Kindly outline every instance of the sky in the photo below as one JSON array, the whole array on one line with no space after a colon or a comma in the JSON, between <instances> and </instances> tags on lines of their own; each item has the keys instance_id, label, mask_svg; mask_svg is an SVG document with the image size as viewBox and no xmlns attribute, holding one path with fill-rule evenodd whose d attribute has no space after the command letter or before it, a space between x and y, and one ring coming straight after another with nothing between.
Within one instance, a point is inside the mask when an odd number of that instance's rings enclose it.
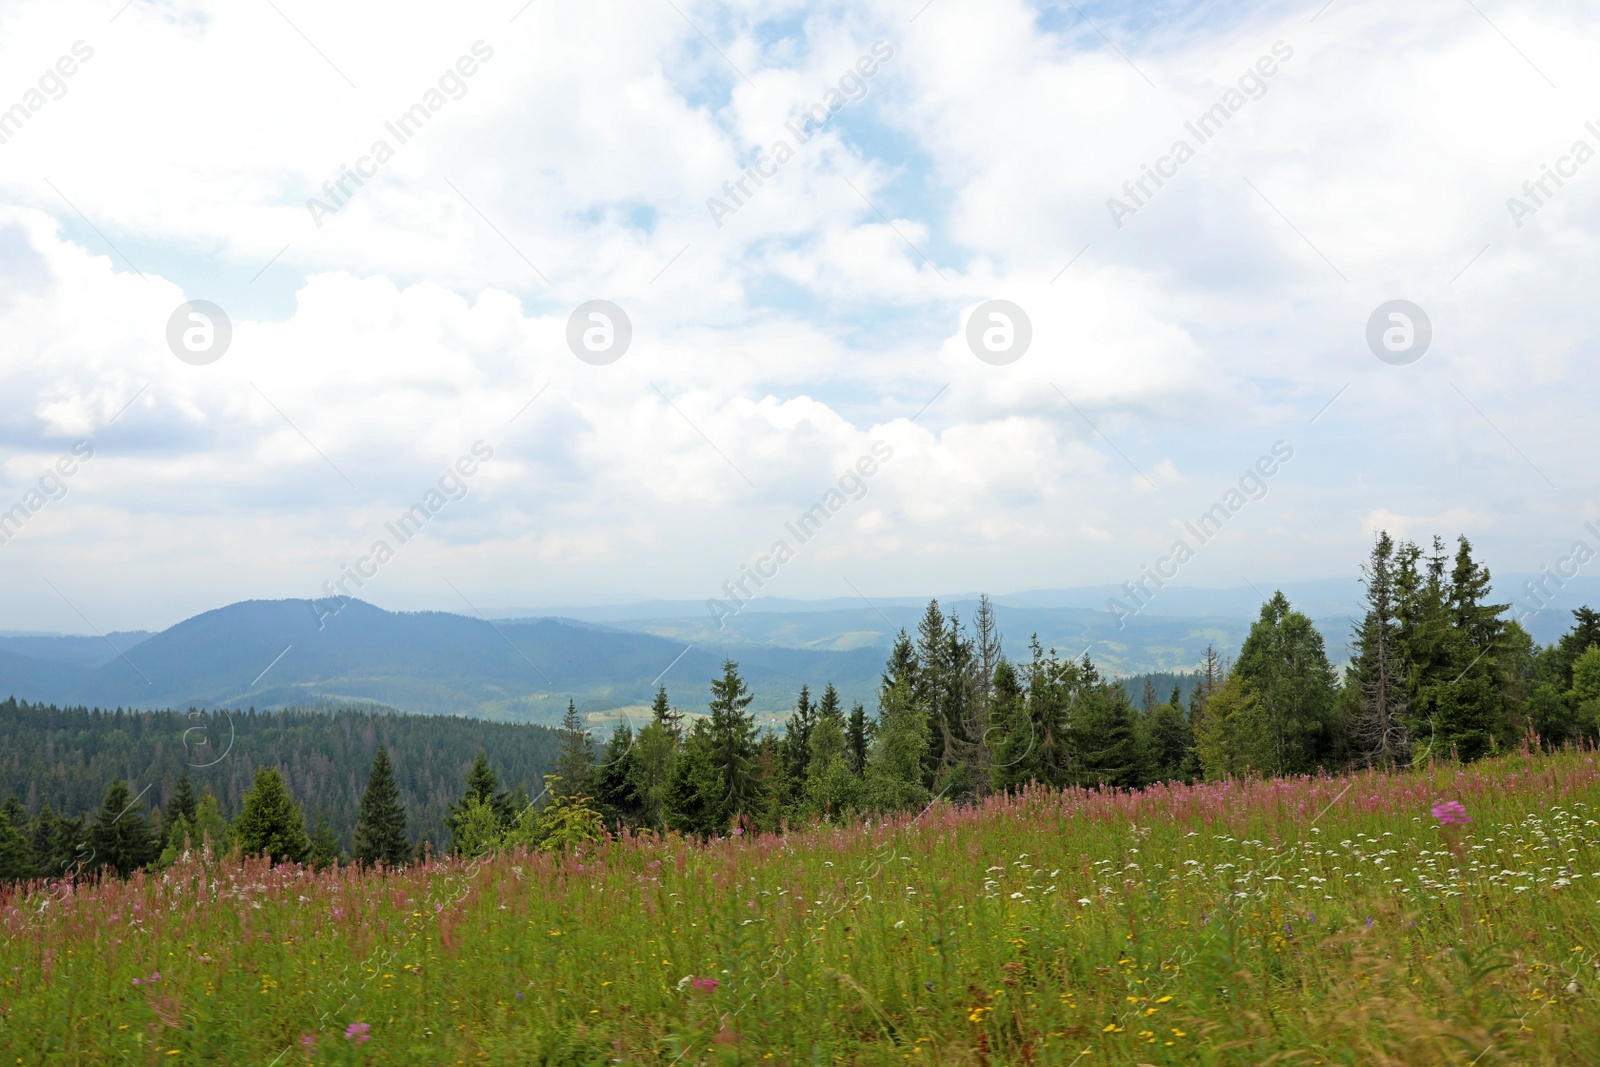
<instances>
[{"instance_id":1,"label":"sky","mask_svg":"<svg viewBox=\"0 0 1600 1067\"><path fill-rule=\"evenodd\" d=\"M1416 539L1467 534L1495 573L1533 573L1600 541L1595 441L1596 228L1600 221L1600 11L1587 4L1459 0L1287 4L899 2L343 4L8 0L0 15L0 629L77 632L160 627L236 600L350 593L389 609L477 612L585 600L876 597L1117 585L1157 568L1168 582L1203 589L1355 576L1377 529Z\"/></svg>"}]
</instances>

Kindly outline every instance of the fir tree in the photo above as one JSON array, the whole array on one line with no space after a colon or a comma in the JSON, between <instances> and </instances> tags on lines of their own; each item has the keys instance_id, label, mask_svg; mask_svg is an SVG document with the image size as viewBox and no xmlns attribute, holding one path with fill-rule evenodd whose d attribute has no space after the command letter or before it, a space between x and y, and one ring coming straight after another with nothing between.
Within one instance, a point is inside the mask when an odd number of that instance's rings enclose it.
<instances>
[{"instance_id":1,"label":"fir tree","mask_svg":"<svg viewBox=\"0 0 1600 1067\"><path fill-rule=\"evenodd\" d=\"M1121 685L1101 681L1086 655L1078 670L1076 698L1071 707L1068 731L1073 773L1078 783L1086 786L1103 785L1127 788L1144 785L1145 759L1135 728L1133 710Z\"/></svg>"},{"instance_id":2,"label":"fir tree","mask_svg":"<svg viewBox=\"0 0 1600 1067\"><path fill-rule=\"evenodd\" d=\"M1395 574L1393 570L1395 545L1387 532L1380 532L1367 563L1362 567L1367 603L1366 617L1354 633L1352 643L1353 663L1347 683L1356 700L1357 716L1353 726L1358 754L1365 762L1385 767L1394 766L1409 759L1410 739L1408 730L1409 704L1406 666L1400 656L1397 637Z\"/></svg>"},{"instance_id":3,"label":"fir tree","mask_svg":"<svg viewBox=\"0 0 1600 1067\"><path fill-rule=\"evenodd\" d=\"M783 752L787 780L797 787L804 781L809 754L809 743L811 731L817 716L817 709L812 705L808 686L803 684L797 699L795 708L786 722L784 735ZM836 711L837 697L836 692L833 697Z\"/></svg>"},{"instance_id":4,"label":"fir tree","mask_svg":"<svg viewBox=\"0 0 1600 1067\"><path fill-rule=\"evenodd\" d=\"M325 811L319 809L310 840L310 859L315 869L320 871L339 862L340 858L340 848L338 838L328 821Z\"/></svg>"},{"instance_id":5,"label":"fir tree","mask_svg":"<svg viewBox=\"0 0 1600 1067\"><path fill-rule=\"evenodd\" d=\"M600 812L607 823L615 827L639 825L644 805L636 790L635 777L632 770L635 740L631 727L624 723L619 723L603 750L598 767L591 776L595 791L594 806Z\"/></svg>"},{"instance_id":6,"label":"fir tree","mask_svg":"<svg viewBox=\"0 0 1600 1067\"><path fill-rule=\"evenodd\" d=\"M639 821L641 825L655 829L665 828L665 801L678 753L677 737L672 728L660 719L656 719L639 732L631 757L628 770L634 795L639 805Z\"/></svg>"},{"instance_id":7,"label":"fir tree","mask_svg":"<svg viewBox=\"0 0 1600 1067\"><path fill-rule=\"evenodd\" d=\"M1002 660L996 668L991 690L990 725L985 735L985 742L991 754L991 785L995 790L1009 792L1039 777L1036 748L1025 695L1015 669L1009 661Z\"/></svg>"},{"instance_id":8,"label":"fir tree","mask_svg":"<svg viewBox=\"0 0 1600 1067\"><path fill-rule=\"evenodd\" d=\"M256 773L252 787L245 795L240 814L233 829L235 839L246 856L268 855L273 864L285 862L302 863L309 857L310 844L304 830L304 816L291 797L280 773L274 768L261 767Z\"/></svg>"},{"instance_id":9,"label":"fir tree","mask_svg":"<svg viewBox=\"0 0 1600 1067\"><path fill-rule=\"evenodd\" d=\"M382 865L394 869L404 866L411 857L412 847L408 834L406 816L395 781L386 746L380 743L371 766L366 789L361 800L359 817L354 832L354 859L364 867Z\"/></svg>"},{"instance_id":10,"label":"fir tree","mask_svg":"<svg viewBox=\"0 0 1600 1067\"><path fill-rule=\"evenodd\" d=\"M196 815L197 799L186 771L180 774L175 792L162 809L162 840L171 839L173 826L180 818L193 825Z\"/></svg>"},{"instance_id":11,"label":"fir tree","mask_svg":"<svg viewBox=\"0 0 1600 1067\"><path fill-rule=\"evenodd\" d=\"M0 885L11 882L20 882L34 877L36 872L33 862L29 840L10 818L0 818Z\"/></svg>"},{"instance_id":12,"label":"fir tree","mask_svg":"<svg viewBox=\"0 0 1600 1067\"><path fill-rule=\"evenodd\" d=\"M1326 656L1323 638L1307 616L1293 609L1280 590L1265 603L1242 648L1234 673L1258 698L1273 752L1270 764L1253 768L1267 775L1307 773L1325 761L1331 750L1336 678Z\"/></svg>"},{"instance_id":13,"label":"fir tree","mask_svg":"<svg viewBox=\"0 0 1600 1067\"><path fill-rule=\"evenodd\" d=\"M868 759L868 750L874 736L874 728L867 718L863 704L858 701L853 706L848 719L845 734L845 759L851 771L859 777L864 775Z\"/></svg>"},{"instance_id":14,"label":"fir tree","mask_svg":"<svg viewBox=\"0 0 1600 1067\"><path fill-rule=\"evenodd\" d=\"M755 744L755 728L753 716L747 709L753 699L738 671L737 662L724 660L722 678L713 680L711 699L709 703L712 758L724 792L724 825L732 815L753 811L759 792L754 768Z\"/></svg>"},{"instance_id":15,"label":"fir tree","mask_svg":"<svg viewBox=\"0 0 1600 1067\"><path fill-rule=\"evenodd\" d=\"M917 808L927 803L929 795L921 780L922 759L931 738L927 711L915 703L909 687L903 682L895 685L886 695L880 709L876 733L865 769L865 799L867 807L880 812L891 812Z\"/></svg>"},{"instance_id":16,"label":"fir tree","mask_svg":"<svg viewBox=\"0 0 1600 1067\"><path fill-rule=\"evenodd\" d=\"M652 721L658 724L671 733L675 741L681 737L682 713L670 705L666 688L664 684L658 686L652 706Z\"/></svg>"},{"instance_id":17,"label":"fir tree","mask_svg":"<svg viewBox=\"0 0 1600 1067\"><path fill-rule=\"evenodd\" d=\"M592 792L591 777L595 761L591 742L573 702L570 698L560 729L561 747L556 766L559 780L554 783L555 796L569 797Z\"/></svg>"},{"instance_id":18,"label":"fir tree","mask_svg":"<svg viewBox=\"0 0 1600 1067\"><path fill-rule=\"evenodd\" d=\"M89 832L88 842L93 854L92 867L109 867L122 877L155 860L159 854L145 810L137 810L138 798L133 796L125 782L117 777L108 788L101 808Z\"/></svg>"}]
</instances>

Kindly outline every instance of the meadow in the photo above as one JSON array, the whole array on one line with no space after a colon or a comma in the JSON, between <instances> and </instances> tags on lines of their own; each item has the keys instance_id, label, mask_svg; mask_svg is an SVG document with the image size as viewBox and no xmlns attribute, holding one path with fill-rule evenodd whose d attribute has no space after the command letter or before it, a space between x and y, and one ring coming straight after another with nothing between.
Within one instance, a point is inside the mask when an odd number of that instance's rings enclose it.
<instances>
[{"instance_id":1,"label":"meadow","mask_svg":"<svg viewBox=\"0 0 1600 1067\"><path fill-rule=\"evenodd\" d=\"M883 821L696 843L669 835L612 839L567 855L515 853L436 862L393 873L280 866L193 854L161 873L81 885L37 884L0 902L0 1063L35 1064L1068 1064L1576 1064L1600 1061L1600 775L1593 752L1570 750L1383 774L1159 785L1138 792L1031 789L965 809L942 804Z\"/></svg>"}]
</instances>

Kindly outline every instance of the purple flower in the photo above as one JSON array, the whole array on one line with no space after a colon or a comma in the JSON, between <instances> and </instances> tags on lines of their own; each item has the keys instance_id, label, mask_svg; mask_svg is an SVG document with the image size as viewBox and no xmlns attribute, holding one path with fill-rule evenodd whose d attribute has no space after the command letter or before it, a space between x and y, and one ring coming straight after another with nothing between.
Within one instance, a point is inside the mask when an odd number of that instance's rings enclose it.
<instances>
[{"instance_id":1,"label":"purple flower","mask_svg":"<svg viewBox=\"0 0 1600 1067\"><path fill-rule=\"evenodd\" d=\"M1459 801L1452 800L1437 802L1432 809L1432 813L1442 826L1447 826L1459 823L1463 824L1471 821L1463 805Z\"/></svg>"},{"instance_id":2,"label":"purple flower","mask_svg":"<svg viewBox=\"0 0 1600 1067\"><path fill-rule=\"evenodd\" d=\"M715 990L719 985L718 980L707 978L696 978L693 983L696 988L705 990L709 992Z\"/></svg>"},{"instance_id":3,"label":"purple flower","mask_svg":"<svg viewBox=\"0 0 1600 1067\"><path fill-rule=\"evenodd\" d=\"M346 1040L355 1040L358 1043L363 1043L370 1039L370 1025L363 1022L350 1023L345 1033Z\"/></svg>"},{"instance_id":4,"label":"purple flower","mask_svg":"<svg viewBox=\"0 0 1600 1067\"><path fill-rule=\"evenodd\" d=\"M736 827L733 831L733 835L738 836L743 835L744 831L743 827Z\"/></svg>"}]
</instances>

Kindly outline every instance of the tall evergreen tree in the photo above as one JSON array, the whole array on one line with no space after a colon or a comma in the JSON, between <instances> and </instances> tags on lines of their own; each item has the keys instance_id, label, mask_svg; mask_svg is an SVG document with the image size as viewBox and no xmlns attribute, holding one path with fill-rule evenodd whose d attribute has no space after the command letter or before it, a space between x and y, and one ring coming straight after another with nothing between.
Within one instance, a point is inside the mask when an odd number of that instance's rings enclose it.
<instances>
[{"instance_id":1,"label":"tall evergreen tree","mask_svg":"<svg viewBox=\"0 0 1600 1067\"><path fill-rule=\"evenodd\" d=\"M886 695L880 709L876 734L865 767L865 797L867 806L880 812L890 812L917 808L927 803L929 794L923 784L921 771L924 753L930 741L930 734L927 711L915 703L909 686L902 682L896 684Z\"/></svg>"},{"instance_id":2,"label":"tall evergreen tree","mask_svg":"<svg viewBox=\"0 0 1600 1067\"><path fill-rule=\"evenodd\" d=\"M904 629L901 629L895 639L879 686L880 696L898 682L904 681L915 690L919 683L921 668L915 646Z\"/></svg>"},{"instance_id":3,"label":"tall evergreen tree","mask_svg":"<svg viewBox=\"0 0 1600 1067\"><path fill-rule=\"evenodd\" d=\"M174 825L180 818L193 825L196 815L197 798L188 775L186 771L180 774L175 792L162 809L162 840L169 840Z\"/></svg>"},{"instance_id":4,"label":"tall evergreen tree","mask_svg":"<svg viewBox=\"0 0 1600 1067\"><path fill-rule=\"evenodd\" d=\"M868 759L869 749L875 735L874 725L868 720L864 705L858 701L853 704L845 730L845 759L852 773L859 777L864 775Z\"/></svg>"},{"instance_id":5,"label":"tall evergreen tree","mask_svg":"<svg viewBox=\"0 0 1600 1067\"><path fill-rule=\"evenodd\" d=\"M147 815L122 779L117 777L111 784L88 835L89 846L93 851L93 867L110 867L122 878L156 859L159 851L153 836Z\"/></svg>"},{"instance_id":6,"label":"tall evergreen tree","mask_svg":"<svg viewBox=\"0 0 1600 1067\"><path fill-rule=\"evenodd\" d=\"M558 781L553 784L556 796L567 797L593 793L591 777L594 766L594 753L589 737L573 701L570 699L560 728L561 746L557 764Z\"/></svg>"},{"instance_id":7,"label":"tall evergreen tree","mask_svg":"<svg viewBox=\"0 0 1600 1067\"><path fill-rule=\"evenodd\" d=\"M817 709L812 705L808 686L803 684L797 699L795 708L786 722L783 746L783 755L786 765L787 780L792 784L804 782L809 753L809 741L812 728L816 719Z\"/></svg>"},{"instance_id":8,"label":"tall evergreen tree","mask_svg":"<svg viewBox=\"0 0 1600 1067\"><path fill-rule=\"evenodd\" d=\"M1268 768L1279 758L1267 721L1267 717L1254 691L1236 673L1220 685L1205 702L1196 729L1196 754L1203 776L1209 780L1268 773Z\"/></svg>"},{"instance_id":9,"label":"tall evergreen tree","mask_svg":"<svg viewBox=\"0 0 1600 1067\"><path fill-rule=\"evenodd\" d=\"M262 767L257 770L252 787L245 795L240 814L233 828L235 839L246 856L268 855L274 864L283 862L304 863L309 856L310 844L304 829L304 818L300 808L292 799L280 773L274 768Z\"/></svg>"},{"instance_id":10,"label":"tall evergreen tree","mask_svg":"<svg viewBox=\"0 0 1600 1067\"><path fill-rule=\"evenodd\" d=\"M33 878L36 874L29 840L8 817L0 820L0 885L10 882L19 882Z\"/></svg>"},{"instance_id":11,"label":"tall evergreen tree","mask_svg":"<svg viewBox=\"0 0 1600 1067\"><path fill-rule=\"evenodd\" d=\"M341 852L338 838L328 820L324 810L319 809L310 840L310 860L316 870L322 870L339 862Z\"/></svg>"},{"instance_id":12,"label":"tall evergreen tree","mask_svg":"<svg viewBox=\"0 0 1600 1067\"><path fill-rule=\"evenodd\" d=\"M1041 777L1026 697L1016 670L1009 661L1002 659L996 668L991 691L989 725L985 738L990 754L992 789L1009 792Z\"/></svg>"},{"instance_id":13,"label":"tall evergreen tree","mask_svg":"<svg viewBox=\"0 0 1600 1067\"><path fill-rule=\"evenodd\" d=\"M670 705L666 688L664 684L658 686L652 706L652 721L658 724L671 733L675 740L681 737L682 713Z\"/></svg>"},{"instance_id":14,"label":"tall evergreen tree","mask_svg":"<svg viewBox=\"0 0 1600 1067\"><path fill-rule=\"evenodd\" d=\"M760 794L754 764L756 749L754 716L747 709L754 698L747 688L734 661L724 660L722 678L713 680L709 705L712 758L724 790L725 822L734 815L753 812Z\"/></svg>"},{"instance_id":15,"label":"tall evergreen tree","mask_svg":"<svg viewBox=\"0 0 1600 1067\"><path fill-rule=\"evenodd\" d=\"M639 805L639 825L661 830L666 824L665 802L678 752L677 734L662 719L654 719L638 735L628 768L632 783L632 791Z\"/></svg>"},{"instance_id":16,"label":"tall evergreen tree","mask_svg":"<svg viewBox=\"0 0 1600 1067\"><path fill-rule=\"evenodd\" d=\"M1145 756L1136 733L1133 709L1121 685L1103 681L1086 655L1078 668L1075 697L1069 713L1068 739L1072 753L1073 776L1080 785L1102 785L1129 788L1145 784L1147 770Z\"/></svg>"},{"instance_id":17,"label":"tall evergreen tree","mask_svg":"<svg viewBox=\"0 0 1600 1067\"><path fill-rule=\"evenodd\" d=\"M609 825L616 827L638 825L643 811L643 802L636 790L636 778L632 768L635 740L631 727L626 723L618 723L602 752L600 761L592 776L595 792L595 807Z\"/></svg>"},{"instance_id":18,"label":"tall evergreen tree","mask_svg":"<svg viewBox=\"0 0 1600 1067\"><path fill-rule=\"evenodd\" d=\"M1354 634L1352 642L1353 664L1347 682L1357 703L1357 716L1354 725L1356 754L1366 762L1389 768L1410 759L1408 672L1399 648L1394 557L1395 545L1386 531L1378 534L1369 559L1362 569L1367 605L1365 618Z\"/></svg>"},{"instance_id":19,"label":"tall evergreen tree","mask_svg":"<svg viewBox=\"0 0 1600 1067\"><path fill-rule=\"evenodd\" d=\"M360 815L354 831L354 858L363 866L383 865L392 868L403 867L412 856L412 846L407 831L406 816L395 781L386 747L380 743L376 752L360 807Z\"/></svg>"},{"instance_id":20,"label":"tall evergreen tree","mask_svg":"<svg viewBox=\"0 0 1600 1067\"><path fill-rule=\"evenodd\" d=\"M1265 603L1240 652L1234 675L1258 697L1274 755L1269 766L1255 768L1268 775L1306 773L1326 762L1332 748L1336 676L1326 656L1323 638L1307 616L1293 609L1280 591Z\"/></svg>"}]
</instances>

